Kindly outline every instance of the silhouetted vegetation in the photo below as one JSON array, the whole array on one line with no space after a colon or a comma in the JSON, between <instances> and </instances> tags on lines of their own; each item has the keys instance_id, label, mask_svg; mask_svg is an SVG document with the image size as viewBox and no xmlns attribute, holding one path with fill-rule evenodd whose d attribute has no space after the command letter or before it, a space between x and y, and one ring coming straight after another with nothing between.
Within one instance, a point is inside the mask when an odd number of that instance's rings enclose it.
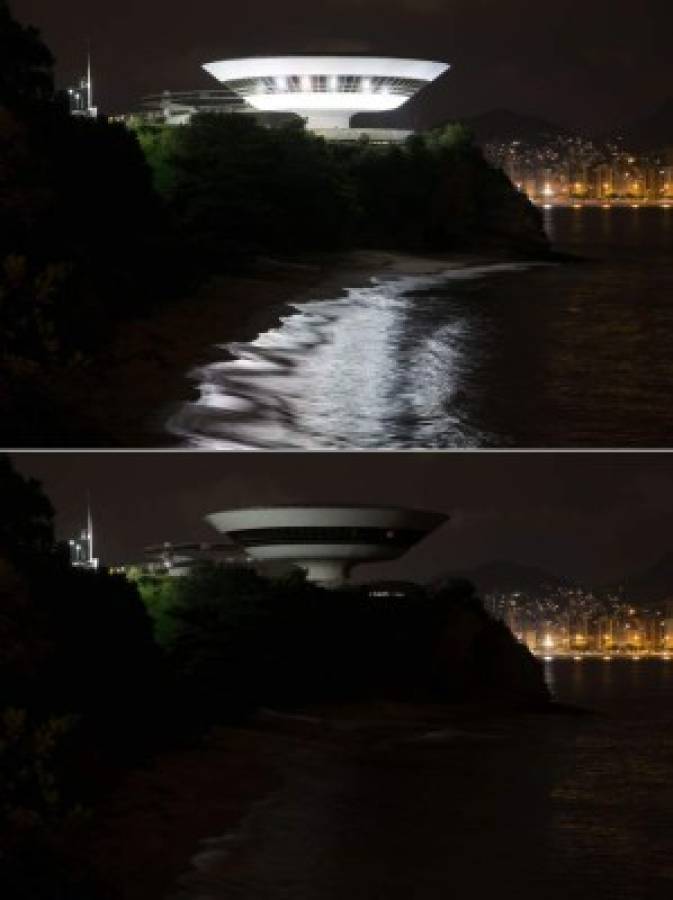
<instances>
[{"instance_id":1,"label":"silhouetted vegetation","mask_svg":"<svg viewBox=\"0 0 673 900\"><path fill-rule=\"evenodd\" d=\"M135 138L120 124L72 118L55 104L36 115L23 115L0 104L0 325L3 367L11 371L77 364L109 337L116 320L145 311L167 295L171 279L164 266L164 255L170 247L170 233L162 223L162 208L151 182L151 175Z\"/></svg>"},{"instance_id":2,"label":"silhouetted vegetation","mask_svg":"<svg viewBox=\"0 0 673 900\"><path fill-rule=\"evenodd\" d=\"M167 223L163 205L153 186L151 173L135 137L123 125L70 117L65 101L54 92L52 56L35 30L16 23L3 0L0 4L0 437L5 445L27 440L22 434L58 432L69 419L49 390L49 374L87 365L107 345L119 320L144 313L185 290L190 275L177 270L176 236Z\"/></svg>"},{"instance_id":3,"label":"silhouetted vegetation","mask_svg":"<svg viewBox=\"0 0 673 900\"><path fill-rule=\"evenodd\" d=\"M539 215L525 197L517 192L503 173L489 166L465 129L458 125L412 136L401 145L378 145L365 140L352 144L331 144L293 125L269 130L245 115L208 115L196 116L189 127L141 127L137 133L154 173L154 180L179 226L213 266L222 266L223 255L233 259L268 251L288 253L315 249L330 250L352 246L434 253L489 247L520 253L542 252L547 247Z\"/></svg>"},{"instance_id":4,"label":"silhouetted vegetation","mask_svg":"<svg viewBox=\"0 0 673 900\"><path fill-rule=\"evenodd\" d=\"M376 145L365 142L357 145L334 146L333 153L338 155L353 184L359 212L356 233L357 243L367 246L387 247L405 251L444 253L455 250L493 249L502 252L527 254L544 251L546 243L538 213L525 197L517 192L504 174L487 163L466 129L459 125L451 125L411 137L401 145Z\"/></svg>"},{"instance_id":5,"label":"silhouetted vegetation","mask_svg":"<svg viewBox=\"0 0 673 900\"><path fill-rule=\"evenodd\" d=\"M190 577L160 580L160 591L148 578L139 586L178 682L189 697L191 710L196 702L205 721L237 717L261 706L299 706L303 704L384 699L410 701L463 702L472 700L529 704L548 699L539 665L525 648L516 643L507 629L487 615L469 582L453 581L435 592L412 586L404 598L376 598L367 588L325 589L306 582L300 574L270 581L247 569L202 564Z\"/></svg>"},{"instance_id":6,"label":"silhouetted vegetation","mask_svg":"<svg viewBox=\"0 0 673 900\"><path fill-rule=\"evenodd\" d=\"M155 172L155 180L179 226L184 242L209 269L220 270L256 253L269 251L290 252L320 249L327 250L345 246L350 240L349 225L353 212L352 186L325 142L304 131L302 127L265 128L245 115L211 115L196 116L192 125L180 128L146 128L139 131L140 141Z\"/></svg>"},{"instance_id":7,"label":"silhouetted vegetation","mask_svg":"<svg viewBox=\"0 0 673 900\"><path fill-rule=\"evenodd\" d=\"M70 851L77 847L77 831L86 824L86 810L120 766L139 762L161 738L167 700L164 666L153 636L151 622L134 587L123 578L71 569L66 551L54 546L53 509L37 484L16 474L5 457L0 457L0 493L3 511L0 533L0 810L0 897L66 898L94 896L85 862L69 858Z\"/></svg>"},{"instance_id":8,"label":"silhouetted vegetation","mask_svg":"<svg viewBox=\"0 0 673 900\"><path fill-rule=\"evenodd\" d=\"M54 60L51 53L41 40L36 29L23 26L12 17L7 0L0 0L0 104L11 109L32 108L37 104L51 101L54 91L53 70Z\"/></svg>"}]
</instances>

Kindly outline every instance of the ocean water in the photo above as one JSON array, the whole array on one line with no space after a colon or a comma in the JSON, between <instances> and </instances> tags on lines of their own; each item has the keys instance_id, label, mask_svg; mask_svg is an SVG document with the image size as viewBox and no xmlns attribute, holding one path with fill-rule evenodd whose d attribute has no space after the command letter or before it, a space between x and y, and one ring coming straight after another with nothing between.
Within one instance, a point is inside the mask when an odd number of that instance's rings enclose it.
<instances>
[{"instance_id":1,"label":"ocean water","mask_svg":"<svg viewBox=\"0 0 673 900\"><path fill-rule=\"evenodd\" d=\"M546 209L544 222L556 248L580 255L584 261L561 264L499 263L453 268L438 276L379 278L337 297L290 305L279 326L246 343L221 345L222 360L190 373L198 398L175 411L166 428L182 445L218 449L402 449L503 447L667 447L673 445L673 209Z\"/></svg>"},{"instance_id":2,"label":"ocean water","mask_svg":"<svg viewBox=\"0 0 673 900\"><path fill-rule=\"evenodd\" d=\"M322 728L310 739L284 744L284 788L254 807L238 832L215 837L201 846L177 896L182 900L240 898L259 900L345 898L352 900L437 900L454 897L566 900L646 900L670 897L673 881L673 663L661 660L557 661L547 664L547 676L557 698L595 710L591 716L543 715L472 719L451 727L434 722L354 723L351 733L343 724L338 739Z\"/></svg>"}]
</instances>

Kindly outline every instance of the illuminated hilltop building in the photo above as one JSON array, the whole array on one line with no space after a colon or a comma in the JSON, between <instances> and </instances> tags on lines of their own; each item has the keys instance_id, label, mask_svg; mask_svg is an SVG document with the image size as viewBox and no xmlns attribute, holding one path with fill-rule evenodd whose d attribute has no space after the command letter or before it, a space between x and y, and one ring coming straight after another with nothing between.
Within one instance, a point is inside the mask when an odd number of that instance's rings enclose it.
<instances>
[{"instance_id":1,"label":"illuminated hilltop building","mask_svg":"<svg viewBox=\"0 0 673 900\"><path fill-rule=\"evenodd\" d=\"M210 524L241 548L258 565L283 563L287 566L303 569L308 580L328 586L337 586L347 581L352 568L363 563L395 560L448 520L448 516L439 513L387 507L333 506L283 506L229 510L215 513L206 517Z\"/></svg>"},{"instance_id":2,"label":"illuminated hilltop building","mask_svg":"<svg viewBox=\"0 0 673 900\"><path fill-rule=\"evenodd\" d=\"M351 118L358 113L386 112L398 109L423 88L447 71L450 66L440 62L382 57L328 56L255 57L217 61L205 65L204 69L253 108L264 113L293 113L304 119L308 129L330 139L352 140L362 135L388 140L400 139L410 132L394 129L359 129L351 127Z\"/></svg>"}]
</instances>

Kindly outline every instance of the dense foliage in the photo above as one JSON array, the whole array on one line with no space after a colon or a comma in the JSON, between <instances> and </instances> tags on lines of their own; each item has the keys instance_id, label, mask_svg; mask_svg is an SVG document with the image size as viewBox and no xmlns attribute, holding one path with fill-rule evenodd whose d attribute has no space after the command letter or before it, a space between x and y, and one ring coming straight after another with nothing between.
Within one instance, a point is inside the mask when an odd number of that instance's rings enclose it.
<instances>
[{"instance_id":1,"label":"dense foliage","mask_svg":"<svg viewBox=\"0 0 673 900\"><path fill-rule=\"evenodd\" d=\"M0 104L12 108L30 107L41 102L47 102L52 99L54 88L52 68L54 61L50 52L41 40L37 31L33 28L23 26L13 18L6 0L0 0Z\"/></svg>"},{"instance_id":2,"label":"dense foliage","mask_svg":"<svg viewBox=\"0 0 673 900\"><path fill-rule=\"evenodd\" d=\"M0 824L0 897L90 898L93 894L83 887L80 895L72 879L86 878L79 865L64 864L59 843L68 829L77 829L83 806L95 798L108 770L140 759L155 745L166 717L167 692L162 659L153 637L151 622L134 587L123 578L71 569L67 555L54 546L52 507L36 482L18 475L6 457L0 457L0 492L3 513L0 531ZM52 857L56 871L44 862ZM42 869L34 865L38 853Z\"/></svg>"},{"instance_id":3,"label":"dense foliage","mask_svg":"<svg viewBox=\"0 0 673 900\"><path fill-rule=\"evenodd\" d=\"M29 562L36 557L50 554L54 544L53 523L54 512L51 504L36 480L22 478L13 468L7 456L0 456L0 495L2 499L3 514L0 518L0 546L2 555L6 561L16 563Z\"/></svg>"},{"instance_id":4,"label":"dense foliage","mask_svg":"<svg viewBox=\"0 0 673 900\"><path fill-rule=\"evenodd\" d=\"M51 54L35 30L16 23L3 0L0 4L0 444L15 445L40 440L41 433L58 442L61 428L68 433L71 414L51 386L50 375L88 365L106 345L120 320L143 313L184 291L190 277L188 267L166 266L166 258L177 259L174 230L167 224L163 205L152 184L152 175L135 137L123 125L71 117L63 100L54 92ZM70 442L81 443L80 434L72 434Z\"/></svg>"},{"instance_id":5,"label":"dense foliage","mask_svg":"<svg viewBox=\"0 0 673 900\"><path fill-rule=\"evenodd\" d=\"M201 115L190 126L182 128L146 128L139 131L140 140L155 173L155 183L163 192L189 246L203 254L211 267L226 267L228 257L235 259L269 249L288 252L315 249L333 249L346 243L353 204L348 181L324 142L298 127L265 128L246 116Z\"/></svg>"},{"instance_id":6,"label":"dense foliage","mask_svg":"<svg viewBox=\"0 0 673 900\"><path fill-rule=\"evenodd\" d=\"M149 170L135 139L122 125L72 118L55 106L35 115L24 116L0 105L0 309L1 357L5 367L31 363L43 367L74 362L107 338L116 320L149 308L166 290L169 280L163 273L159 251L165 252L169 234L161 223L161 204L153 189Z\"/></svg>"},{"instance_id":7,"label":"dense foliage","mask_svg":"<svg viewBox=\"0 0 673 900\"><path fill-rule=\"evenodd\" d=\"M54 418L45 430L58 429L59 412L47 390L50 372L85 365L106 344L120 319L143 313L183 289L185 283L165 266L166 255L173 255L172 230L165 224L163 204L153 188L151 172L135 137L120 124L71 117L60 97L54 93L51 55L34 29L23 27L13 19L4 0L0 5L0 438L6 434L5 444L21 441L21 429L11 423L25 421L25 433L39 432L39 422ZM33 410L36 421L28 421Z\"/></svg>"},{"instance_id":8,"label":"dense foliage","mask_svg":"<svg viewBox=\"0 0 673 900\"><path fill-rule=\"evenodd\" d=\"M516 191L504 173L491 167L474 144L470 133L459 124L411 136L404 144L380 146L364 143L355 146L333 147L353 182L359 210L356 237L359 244L416 252L445 253L454 250L494 250L525 255L545 251L546 243L538 212L523 195Z\"/></svg>"},{"instance_id":9,"label":"dense foliage","mask_svg":"<svg viewBox=\"0 0 673 900\"><path fill-rule=\"evenodd\" d=\"M504 174L488 165L464 128L457 125L413 136L401 145L377 145L365 140L355 144L330 144L294 125L270 129L243 115L208 115L197 116L189 127L140 127L137 134L153 171L155 184L185 232L202 250L210 250L210 265L221 264L222 256L265 251L289 252L362 246L411 251L444 252L493 244L499 249L527 253L543 251L546 245L537 211L513 187Z\"/></svg>"},{"instance_id":10,"label":"dense foliage","mask_svg":"<svg viewBox=\"0 0 673 900\"><path fill-rule=\"evenodd\" d=\"M270 581L249 570L204 564L187 578L142 579L139 588L179 683L206 719L234 717L263 705L290 705L380 698L447 702L473 699L527 703L547 700L538 664L527 650L514 642L509 631L486 614L469 583L456 580L435 591L410 586L405 598L382 599L371 596L366 588L326 590L306 582L300 575Z\"/></svg>"}]
</instances>

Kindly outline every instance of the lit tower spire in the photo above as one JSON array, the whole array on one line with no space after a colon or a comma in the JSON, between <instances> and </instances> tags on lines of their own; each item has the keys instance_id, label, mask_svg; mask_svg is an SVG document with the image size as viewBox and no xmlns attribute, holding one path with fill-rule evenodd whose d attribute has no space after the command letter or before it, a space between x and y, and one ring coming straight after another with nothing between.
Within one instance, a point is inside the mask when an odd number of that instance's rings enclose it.
<instances>
[{"instance_id":1,"label":"lit tower spire","mask_svg":"<svg viewBox=\"0 0 673 900\"><path fill-rule=\"evenodd\" d=\"M93 529L90 496L90 492L87 495L87 528L88 550L88 560L90 564L94 564L94 552Z\"/></svg>"},{"instance_id":2,"label":"lit tower spire","mask_svg":"<svg viewBox=\"0 0 673 900\"><path fill-rule=\"evenodd\" d=\"M93 85L92 80L91 57L90 41L87 41L87 89L88 107L89 114L93 109Z\"/></svg>"},{"instance_id":3,"label":"lit tower spire","mask_svg":"<svg viewBox=\"0 0 673 900\"><path fill-rule=\"evenodd\" d=\"M81 530L78 538L69 540L70 553L71 563L74 567L94 570L99 568L99 561L94 555L94 544L93 521L91 506L90 494L87 490L87 508L86 527Z\"/></svg>"}]
</instances>

